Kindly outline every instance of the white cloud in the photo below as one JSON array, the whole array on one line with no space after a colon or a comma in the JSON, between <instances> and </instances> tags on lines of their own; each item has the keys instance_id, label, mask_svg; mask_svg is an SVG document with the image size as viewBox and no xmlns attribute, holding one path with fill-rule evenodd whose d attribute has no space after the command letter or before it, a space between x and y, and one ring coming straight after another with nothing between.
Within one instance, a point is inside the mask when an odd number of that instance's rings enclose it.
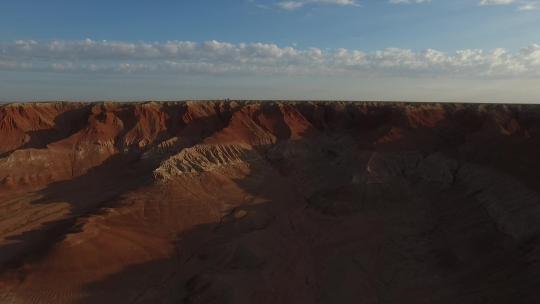
<instances>
[{"instance_id":1,"label":"white cloud","mask_svg":"<svg viewBox=\"0 0 540 304\"><path fill-rule=\"evenodd\" d=\"M327 5L350 6L360 6L359 0L279 0L275 1L270 4L263 4L259 3L255 0L246 0L259 8L268 9L273 6L285 10L296 10L311 5ZM516 7L518 11L532 11L540 8L540 0L479 0L478 5L483 6L508 6L512 5ZM391 4L420 4L433 2L431 0L386 0Z\"/></svg>"},{"instance_id":2,"label":"white cloud","mask_svg":"<svg viewBox=\"0 0 540 304\"><path fill-rule=\"evenodd\" d=\"M324 50L316 48L302 49L291 47L282 47L269 43L236 44L216 41L210 41L199 43L187 41L150 42L133 42L99 41L88 39L78 41L60 41L38 42L30 40L22 40L11 43L0 44L0 70L43 71L62 73L173 73L185 75L197 74L218 75L234 74L265 75L357 75L364 74L405 75L412 77L450 76L454 77L517 78L533 78L540 77L540 45L532 44L515 53L500 49L489 50L465 49L450 53L432 49L421 51L397 48L388 48L373 52L351 49Z\"/></svg>"},{"instance_id":3,"label":"white cloud","mask_svg":"<svg viewBox=\"0 0 540 304\"><path fill-rule=\"evenodd\" d=\"M540 8L540 4L535 2L527 2L520 4L518 7L518 11L532 11L537 10Z\"/></svg>"},{"instance_id":4,"label":"white cloud","mask_svg":"<svg viewBox=\"0 0 540 304\"><path fill-rule=\"evenodd\" d=\"M481 0L480 3L480 5L508 5L513 3L517 1L514 0Z\"/></svg>"},{"instance_id":5,"label":"white cloud","mask_svg":"<svg viewBox=\"0 0 540 304\"><path fill-rule=\"evenodd\" d=\"M351 6L359 6L356 0L295 0L293 1L281 1L277 2L277 7L287 10L294 10L303 7L307 5L317 5L315 4L324 5L328 5Z\"/></svg>"},{"instance_id":6,"label":"white cloud","mask_svg":"<svg viewBox=\"0 0 540 304\"><path fill-rule=\"evenodd\" d=\"M424 3L431 2L431 0L390 0L389 2L392 4L415 4L413 3L419 4Z\"/></svg>"},{"instance_id":7,"label":"white cloud","mask_svg":"<svg viewBox=\"0 0 540 304\"><path fill-rule=\"evenodd\" d=\"M512 5L517 7L517 11L532 11L536 10L540 8L540 1L536 0L481 0L479 3L480 6L505 6Z\"/></svg>"}]
</instances>

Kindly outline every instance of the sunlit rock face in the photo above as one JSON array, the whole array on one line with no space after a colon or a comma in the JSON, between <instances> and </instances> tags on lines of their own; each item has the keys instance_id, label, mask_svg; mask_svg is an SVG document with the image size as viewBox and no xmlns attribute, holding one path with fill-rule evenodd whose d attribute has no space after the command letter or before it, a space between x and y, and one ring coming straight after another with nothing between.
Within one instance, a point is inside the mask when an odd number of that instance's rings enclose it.
<instances>
[{"instance_id":1,"label":"sunlit rock face","mask_svg":"<svg viewBox=\"0 0 540 304\"><path fill-rule=\"evenodd\" d=\"M0 107L0 303L409 303L540 303L540 106L515 105L220 101L210 102L88 103L55 103L9 104Z\"/></svg>"}]
</instances>

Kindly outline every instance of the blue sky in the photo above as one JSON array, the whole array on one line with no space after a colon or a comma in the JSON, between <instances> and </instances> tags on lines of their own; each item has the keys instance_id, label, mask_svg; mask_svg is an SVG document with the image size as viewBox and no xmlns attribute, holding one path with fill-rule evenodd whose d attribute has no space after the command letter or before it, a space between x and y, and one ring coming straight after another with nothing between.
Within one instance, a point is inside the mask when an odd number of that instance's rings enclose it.
<instances>
[{"instance_id":1,"label":"blue sky","mask_svg":"<svg viewBox=\"0 0 540 304\"><path fill-rule=\"evenodd\" d=\"M290 1L270 0L183 0L115 0L4 0L0 5L0 100L74 99L81 100L114 99L195 99L218 98L286 99L349 99L536 102L540 97L540 0L305 0Z\"/></svg>"}]
</instances>

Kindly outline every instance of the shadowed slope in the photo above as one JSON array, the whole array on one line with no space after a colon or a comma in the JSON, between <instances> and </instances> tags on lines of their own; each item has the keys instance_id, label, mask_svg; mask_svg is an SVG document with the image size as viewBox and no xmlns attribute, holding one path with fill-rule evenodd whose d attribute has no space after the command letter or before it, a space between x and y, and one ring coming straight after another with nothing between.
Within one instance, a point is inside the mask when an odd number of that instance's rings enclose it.
<instances>
[{"instance_id":1,"label":"shadowed slope","mask_svg":"<svg viewBox=\"0 0 540 304\"><path fill-rule=\"evenodd\" d=\"M540 108L531 106L288 102L181 102L177 103L93 104L69 105L79 109L90 109L87 117L62 138L44 139L48 145L27 149L22 146L0 160L1 235L0 256L6 267L0 279L0 300L18 303L432 303L534 303L540 300L535 286L539 283L540 181ZM26 128L14 133L12 127L5 134L28 134ZM42 169L57 173L43 178ZM19 112L38 105L21 105Z\"/></svg>"}]
</instances>

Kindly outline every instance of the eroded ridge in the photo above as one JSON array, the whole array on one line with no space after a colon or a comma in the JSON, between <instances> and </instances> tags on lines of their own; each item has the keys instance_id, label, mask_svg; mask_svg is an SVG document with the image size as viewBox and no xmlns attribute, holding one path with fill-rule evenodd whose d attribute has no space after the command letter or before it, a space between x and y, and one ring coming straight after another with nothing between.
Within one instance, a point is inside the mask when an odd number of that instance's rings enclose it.
<instances>
[{"instance_id":1,"label":"eroded ridge","mask_svg":"<svg viewBox=\"0 0 540 304\"><path fill-rule=\"evenodd\" d=\"M191 173L198 173L206 171L211 171L220 168L225 168L232 165L248 161L251 159L260 158L258 154L252 150L249 146L238 144L229 144L225 145L219 144L206 144L202 145L197 145L193 147L184 149L179 153L167 159L153 172L157 179L170 179L174 176Z\"/></svg>"},{"instance_id":2,"label":"eroded ridge","mask_svg":"<svg viewBox=\"0 0 540 304\"><path fill-rule=\"evenodd\" d=\"M0 303L516 303L540 303L537 287L540 282L540 107L531 105L419 104L363 102L210 101L204 102L86 103L38 103L0 105Z\"/></svg>"}]
</instances>

